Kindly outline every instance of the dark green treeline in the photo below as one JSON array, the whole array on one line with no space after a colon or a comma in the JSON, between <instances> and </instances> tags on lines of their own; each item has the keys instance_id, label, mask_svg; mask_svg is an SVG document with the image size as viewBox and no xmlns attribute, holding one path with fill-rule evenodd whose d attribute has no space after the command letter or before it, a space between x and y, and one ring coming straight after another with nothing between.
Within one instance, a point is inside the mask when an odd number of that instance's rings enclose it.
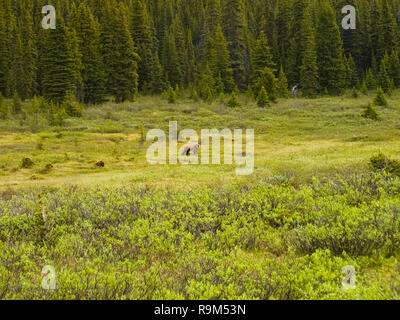
<instances>
[{"instance_id":1,"label":"dark green treeline","mask_svg":"<svg viewBox=\"0 0 400 320\"><path fill-rule=\"evenodd\" d=\"M269 102L274 100L296 84L300 84L303 95L311 97L321 94L337 95L347 88L358 87L381 88L388 93L400 85L400 4L398 0L150 0L0 0L0 93L7 98L17 94L24 100L40 95L58 104L71 96L79 102L93 104L102 102L107 97L112 97L118 102L134 99L137 94L158 94L170 87L188 88L206 100L221 94L248 90L257 98L262 88L267 93ZM341 27L342 7L349 4L357 8L357 30L345 30ZM53 4L57 11L57 29L42 29L42 7L47 4Z\"/></svg>"}]
</instances>

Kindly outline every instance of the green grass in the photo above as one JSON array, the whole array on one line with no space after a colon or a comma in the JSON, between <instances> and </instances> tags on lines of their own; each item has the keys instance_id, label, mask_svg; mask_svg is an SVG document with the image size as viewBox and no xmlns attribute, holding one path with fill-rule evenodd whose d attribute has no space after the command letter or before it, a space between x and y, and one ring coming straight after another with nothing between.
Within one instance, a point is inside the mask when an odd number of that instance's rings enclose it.
<instances>
[{"instance_id":1,"label":"green grass","mask_svg":"<svg viewBox=\"0 0 400 320\"><path fill-rule=\"evenodd\" d=\"M356 99L343 97L335 98L322 98L313 100L297 99L282 100L271 108L259 108L252 102L243 99L241 108L232 110L217 102L210 104L181 100L174 104L169 104L163 100L153 97L141 97L135 103L111 104L86 109L82 118L69 118L63 128L48 127L45 120L41 119L38 126L33 128L29 120L11 120L0 122L0 188L23 189L27 187L77 184L86 186L99 185L123 185L127 183L149 184L163 187L192 187L212 183L218 184L273 175L289 175L299 183L310 181L313 176L330 178L339 173L357 170L364 167L371 155L380 151L392 157L397 157L400 144L400 101L398 92L389 98L390 108L378 108L381 121L368 120L362 117L363 107L372 100L373 96ZM234 174L235 165L227 166L200 165L194 166L150 166L144 157L149 143L140 143L140 124L144 125L146 131L153 128L160 128L168 132L169 120L178 120L178 129L191 128L200 133L200 129L255 128L255 170L252 176L241 179ZM36 163L32 168L20 169L22 157L30 157ZM105 161L105 168L98 168L94 165L93 160ZM43 170L49 162L55 167L47 172Z\"/></svg>"},{"instance_id":2,"label":"green grass","mask_svg":"<svg viewBox=\"0 0 400 320\"><path fill-rule=\"evenodd\" d=\"M30 117L16 116L0 122L0 298L19 299L399 299L400 295L400 227L400 177L373 172L369 159L380 152L392 159L400 159L400 91L389 97L389 107L378 107L379 122L362 117L364 107L373 100L373 96L282 100L271 108L259 108L242 95L240 108L230 109L220 102L210 104L181 99L172 105L157 97L141 97L136 101L85 108L82 118L67 118L63 127L50 127L41 115L35 125ZM141 143L141 124L148 130L159 127L168 133L169 120L178 120L178 129L191 128L200 133L200 129L255 129L255 168L252 176L235 176L235 165L149 165L145 157L149 142ZM40 288L43 265L52 265L56 269L57 289L49 292ZM342 268L347 265L356 267L357 289L342 289ZM22 158L30 158L35 165L21 168ZM104 161L105 168L95 166L96 161Z\"/></svg>"}]
</instances>

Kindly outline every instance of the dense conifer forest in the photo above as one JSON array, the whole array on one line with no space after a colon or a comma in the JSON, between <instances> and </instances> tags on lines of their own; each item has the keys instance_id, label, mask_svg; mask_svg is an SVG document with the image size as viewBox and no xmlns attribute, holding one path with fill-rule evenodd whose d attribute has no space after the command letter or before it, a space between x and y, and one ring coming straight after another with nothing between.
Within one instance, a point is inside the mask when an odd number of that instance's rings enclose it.
<instances>
[{"instance_id":1,"label":"dense conifer forest","mask_svg":"<svg viewBox=\"0 0 400 320\"><path fill-rule=\"evenodd\" d=\"M399 38L400 1L396 0L333 0L329 1L305 0L90 0L83 1L65 0L52 1L57 13L56 29L43 30L41 9L48 2L40 0L0 0L0 93L7 98L17 94L22 100L40 96L56 103L71 99L90 104L102 102L107 97L114 97L117 102L132 100L139 94L158 94L169 88L186 88L206 101L217 97L221 92L248 91L257 98L263 86L270 100L274 101L277 96L287 96L288 90L297 84L306 98L322 94L339 95L347 88L370 89L381 86L387 94L400 85ZM344 30L341 26L343 15L341 9L349 3L356 8L357 25L355 30Z\"/></svg>"}]
</instances>

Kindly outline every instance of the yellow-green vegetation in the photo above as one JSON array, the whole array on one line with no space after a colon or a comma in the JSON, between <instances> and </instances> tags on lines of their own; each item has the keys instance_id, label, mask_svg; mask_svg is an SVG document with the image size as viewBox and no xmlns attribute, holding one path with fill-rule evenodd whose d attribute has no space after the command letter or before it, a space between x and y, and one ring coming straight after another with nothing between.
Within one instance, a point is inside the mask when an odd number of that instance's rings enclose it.
<instances>
[{"instance_id":1,"label":"yellow-green vegetation","mask_svg":"<svg viewBox=\"0 0 400 320\"><path fill-rule=\"evenodd\" d=\"M311 100L303 99L293 99L283 100L269 108L259 108L254 101L246 101L246 97L241 97L241 107L231 109L222 102L215 102L211 104L181 99L174 105L160 98L143 97L132 103L115 104L111 103L85 109L81 118L69 118L64 121L64 126L49 126L46 118L39 114L36 121L24 114L0 122L0 189L24 189L28 187L72 185L95 186L124 185L128 183L142 184L159 187L190 188L203 184L219 184L243 180L235 175L235 165L193 165L153 166L147 163L145 155L150 142L143 142L143 137L149 129L158 128L168 132L169 121L178 120L178 129L191 128L200 133L201 129L238 129L253 128L255 132L255 169L252 175L244 179L257 181L261 176L282 175L297 183L309 182L313 176L331 178L341 174L365 170L370 157L380 152L390 157L398 158L400 143L400 94L397 92L389 98L389 107L376 107L380 121L363 118L364 109L374 99L374 94L356 99L349 97L330 97ZM20 166L24 158L29 158L34 164L26 168ZM54 168L45 174L41 173L47 164L52 164ZM106 166L100 169L94 164L102 160ZM34 175L39 179L31 182Z\"/></svg>"},{"instance_id":2,"label":"yellow-green vegetation","mask_svg":"<svg viewBox=\"0 0 400 320\"><path fill-rule=\"evenodd\" d=\"M0 123L0 298L77 299L381 299L400 299L399 257L400 233L400 180L399 176L400 124L400 92L387 97L388 107L375 107L380 120L365 119L362 112L374 98L374 93L354 98L350 92L346 96L311 99L287 99L262 109L242 95L236 108L226 107L228 100L209 103L180 98L174 104L158 97L139 97L136 102L112 103L82 109L82 116L64 119L62 126L50 126L47 118L41 113L13 115ZM200 133L200 129L255 129L255 168L252 176L235 176L235 165L149 165L145 156L150 142L143 141L144 132L158 127L167 133L170 120L178 121L178 129L191 128ZM44 265L55 266L57 287L54 291L41 289L41 271ZM356 273L356 289L343 290L344 266L354 266ZM22 103L22 110L28 110L30 100Z\"/></svg>"}]
</instances>

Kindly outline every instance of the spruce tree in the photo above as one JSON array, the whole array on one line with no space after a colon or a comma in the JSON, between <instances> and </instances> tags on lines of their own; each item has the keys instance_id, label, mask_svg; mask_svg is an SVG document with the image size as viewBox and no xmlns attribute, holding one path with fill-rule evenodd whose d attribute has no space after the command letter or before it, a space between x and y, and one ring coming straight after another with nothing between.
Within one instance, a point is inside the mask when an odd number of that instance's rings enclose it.
<instances>
[{"instance_id":1,"label":"spruce tree","mask_svg":"<svg viewBox=\"0 0 400 320\"><path fill-rule=\"evenodd\" d=\"M190 29L188 30L187 39L187 57L188 65L186 73L185 72L186 77L185 82L190 84L191 85L193 84L197 75L198 69L198 65L196 59L196 51L195 47L193 43L192 33Z\"/></svg>"},{"instance_id":2,"label":"spruce tree","mask_svg":"<svg viewBox=\"0 0 400 320\"><path fill-rule=\"evenodd\" d=\"M391 7L388 0L381 0L381 4L380 15L377 28L378 35L377 50L377 55L378 61L383 58L386 52L390 52L399 48L399 39L398 26Z\"/></svg>"},{"instance_id":3,"label":"spruce tree","mask_svg":"<svg viewBox=\"0 0 400 320\"><path fill-rule=\"evenodd\" d=\"M171 29L165 36L161 54L161 60L165 75L164 74L165 82L171 84L169 85L175 86L176 84L181 85L183 82L183 75L176 46L175 36Z\"/></svg>"},{"instance_id":4,"label":"spruce tree","mask_svg":"<svg viewBox=\"0 0 400 320\"><path fill-rule=\"evenodd\" d=\"M388 104L386 97L382 88L378 87L374 101L374 104L380 106L387 106Z\"/></svg>"},{"instance_id":5,"label":"spruce tree","mask_svg":"<svg viewBox=\"0 0 400 320\"><path fill-rule=\"evenodd\" d=\"M102 16L102 27L101 36L103 45L102 48L103 59L105 67L107 80L106 85L106 90L114 97L116 102L122 102L126 100L133 100L138 91L138 85L137 62L140 59L135 50L134 43L129 31L128 23L126 13L126 8L123 3L118 4L115 0L104 0Z\"/></svg>"},{"instance_id":6,"label":"spruce tree","mask_svg":"<svg viewBox=\"0 0 400 320\"><path fill-rule=\"evenodd\" d=\"M256 41L254 49L251 56L251 67L252 73L251 78L253 82L257 80L260 74L265 68L269 68L272 72L276 72L276 65L273 61L273 58L268 45L268 41L263 31L262 31L257 41Z\"/></svg>"},{"instance_id":7,"label":"spruce tree","mask_svg":"<svg viewBox=\"0 0 400 320\"><path fill-rule=\"evenodd\" d=\"M369 91L370 90L376 89L377 83L376 84L376 79L374 75L372 70L370 69L368 69L366 73L365 80L366 85Z\"/></svg>"},{"instance_id":8,"label":"spruce tree","mask_svg":"<svg viewBox=\"0 0 400 320\"><path fill-rule=\"evenodd\" d=\"M37 84L36 77L37 79L38 60L38 56L36 39L37 37L34 31L34 23L32 13L33 8L31 3L27 2L22 6L21 11L21 15L19 24L21 31L21 41L23 48L22 58L23 68L23 72L21 76L22 80L22 94L21 98L23 101L27 98L31 98L36 93L37 89Z\"/></svg>"},{"instance_id":9,"label":"spruce tree","mask_svg":"<svg viewBox=\"0 0 400 320\"><path fill-rule=\"evenodd\" d=\"M269 103L269 101L267 91L266 91L264 86L262 86L260 91L257 97L257 99L256 101L258 106L260 107L264 107L268 105Z\"/></svg>"},{"instance_id":10,"label":"spruce tree","mask_svg":"<svg viewBox=\"0 0 400 320\"><path fill-rule=\"evenodd\" d=\"M290 27L292 19L293 13L291 9L291 5L290 0L278 0L277 3L276 8L274 12L274 19L275 21L274 26L272 44L273 42L273 48L274 60L280 65L287 66L288 64L290 49Z\"/></svg>"},{"instance_id":11,"label":"spruce tree","mask_svg":"<svg viewBox=\"0 0 400 320\"><path fill-rule=\"evenodd\" d=\"M378 81L379 85L383 90L386 93L390 94L394 88L394 83L389 74L390 65L389 56L386 52L382 60L381 59L380 69L378 77Z\"/></svg>"},{"instance_id":12,"label":"spruce tree","mask_svg":"<svg viewBox=\"0 0 400 320\"><path fill-rule=\"evenodd\" d=\"M264 70L260 71L257 79L252 88L253 92L258 94L263 86L267 91L268 96L270 100L270 101L275 103L277 99L277 80L271 69L265 66Z\"/></svg>"},{"instance_id":13,"label":"spruce tree","mask_svg":"<svg viewBox=\"0 0 400 320\"><path fill-rule=\"evenodd\" d=\"M345 86L345 66L343 60L343 46L338 25L337 25L335 13L330 3L324 1L319 4L317 15L316 46L317 50L317 59L319 74L319 82L321 87L326 89L331 94L340 94Z\"/></svg>"},{"instance_id":14,"label":"spruce tree","mask_svg":"<svg viewBox=\"0 0 400 320\"><path fill-rule=\"evenodd\" d=\"M21 38L21 33L19 28L16 28L14 36L13 43L11 47L12 57L13 55L12 61L10 65L10 76L9 91L13 93L13 92L17 91L21 97L25 95L23 83L23 75L24 71L23 58L23 48Z\"/></svg>"},{"instance_id":15,"label":"spruce tree","mask_svg":"<svg viewBox=\"0 0 400 320\"><path fill-rule=\"evenodd\" d=\"M7 118L9 114L9 110L8 105L5 100L2 94L0 92L0 119L4 120L7 119Z\"/></svg>"},{"instance_id":16,"label":"spruce tree","mask_svg":"<svg viewBox=\"0 0 400 320\"><path fill-rule=\"evenodd\" d=\"M389 75L393 81L396 88L399 88L400 86L400 68L399 51L397 50L393 50L390 56L389 61Z\"/></svg>"},{"instance_id":17,"label":"spruce tree","mask_svg":"<svg viewBox=\"0 0 400 320\"><path fill-rule=\"evenodd\" d=\"M349 87L353 87L357 85L358 81L358 76L354 60L351 54L350 53L349 57L344 57L344 59L346 70L346 86Z\"/></svg>"},{"instance_id":18,"label":"spruce tree","mask_svg":"<svg viewBox=\"0 0 400 320\"><path fill-rule=\"evenodd\" d=\"M233 109L239 107L241 105L238 99L238 95L235 89L231 94L229 99L227 103L228 107L232 108Z\"/></svg>"},{"instance_id":19,"label":"spruce tree","mask_svg":"<svg viewBox=\"0 0 400 320\"><path fill-rule=\"evenodd\" d=\"M288 82L282 66L281 65L277 82L277 90L278 96L283 98L287 98L289 97ZM265 91L265 88L264 89Z\"/></svg>"},{"instance_id":20,"label":"spruce tree","mask_svg":"<svg viewBox=\"0 0 400 320\"><path fill-rule=\"evenodd\" d=\"M76 33L76 36L78 40L79 51L81 55L82 68L81 73L81 81L78 85L78 100L85 103L96 104L104 101L105 89L105 75L103 61L101 52L100 26L94 17L90 9L82 2L77 9L73 3L70 13L70 25Z\"/></svg>"},{"instance_id":21,"label":"spruce tree","mask_svg":"<svg viewBox=\"0 0 400 320\"><path fill-rule=\"evenodd\" d=\"M365 108L363 113L362 116L368 119L374 120L378 120L379 118L375 108L372 104L368 104Z\"/></svg>"},{"instance_id":22,"label":"spruce tree","mask_svg":"<svg viewBox=\"0 0 400 320\"><path fill-rule=\"evenodd\" d=\"M176 102L176 93L172 87L170 85L167 90L163 93L163 95L168 102L168 103L172 103L171 104Z\"/></svg>"},{"instance_id":23,"label":"spruce tree","mask_svg":"<svg viewBox=\"0 0 400 320\"><path fill-rule=\"evenodd\" d=\"M249 57L247 43L247 33L244 0L226 0L224 8L224 33L227 41L230 54L231 67L233 70L233 75L235 82L239 89L245 89L249 73Z\"/></svg>"},{"instance_id":24,"label":"spruce tree","mask_svg":"<svg viewBox=\"0 0 400 320\"><path fill-rule=\"evenodd\" d=\"M0 93L4 96L7 92L8 83L9 79L9 62L10 64L9 55L9 47L7 39L7 34L5 14L3 9L0 4Z\"/></svg>"},{"instance_id":25,"label":"spruce tree","mask_svg":"<svg viewBox=\"0 0 400 320\"><path fill-rule=\"evenodd\" d=\"M12 106L12 110L13 114L17 114L21 113L22 109L22 105L21 100L19 96L17 91L15 91L13 97Z\"/></svg>"},{"instance_id":26,"label":"spruce tree","mask_svg":"<svg viewBox=\"0 0 400 320\"><path fill-rule=\"evenodd\" d=\"M300 26L301 30L300 34L304 42L304 46L305 50L302 59L300 70L300 84L302 88L302 92L305 97L314 97L318 93L319 89L317 57L316 47L315 40L315 31L312 24L312 20L310 10L306 9L303 16L302 22Z\"/></svg>"},{"instance_id":27,"label":"spruce tree","mask_svg":"<svg viewBox=\"0 0 400 320\"><path fill-rule=\"evenodd\" d=\"M215 53L214 59L212 59L211 64L211 68L214 72L214 76L220 78L222 83L223 88L223 92L227 93L232 91L234 89L235 85L233 78L233 71L230 65L229 50L228 52L227 44L220 25L218 25L215 32L214 39L212 45L212 49Z\"/></svg>"},{"instance_id":28,"label":"spruce tree","mask_svg":"<svg viewBox=\"0 0 400 320\"><path fill-rule=\"evenodd\" d=\"M287 74L290 84L298 84L300 80L300 71L303 60L305 53L306 48L305 43L307 41L308 35L304 34L304 31L302 30L303 18L305 11L309 11L308 4L308 0L293 0L292 7L292 11L293 13L291 26L290 43L287 66Z\"/></svg>"},{"instance_id":29,"label":"spruce tree","mask_svg":"<svg viewBox=\"0 0 400 320\"><path fill-rule=\"evenodd\" d=\"M56 29L52 29L46 30L45 50L41 56L42 60L43 75L42 86L43 95L47 99L60 104L63 101L66 94L74 90L75 77L73 55L70 45L68 43L68 35L63 18L59 15L57 15L57 25Z\"/></svg>"},{"instance_id":30,"label":"spruce tree","mask_svg":"<svg viewBox=\"0 0 400 320\"><path fill-rule=\"evenodd\" d=\"M148 91L151 93L159 93L162 87L159 83L161 80L162 72L158 54L158 44L146 4L143 0L134 0L132 5L131 24L131 34L134 40L140 60L138 64L138 68L139 82L138 87L140 91Z\"/></svg>"},{"instance_id":31,"label":"spruce tree","mask_svg":"<svg viewBox=\"0 0 400 320\"><path fill-rule=\"evenodd\" d=\"M82 100L81 92L77 90L83 86L82 79L82 72L84 67L82 63L82 54L79 47L79 41L76 32L72 27L66 28L67 42L68 51L70 52L71 56L71 68L72 72L73 86L71 90L67 91L67 94L71 94L71 98L73 96L75 101L78 100Z\"/></svg>"},{"instance_id":32,"label":"spruce tree","mask_svg":"<svg viewBox=\"0 0 400 320\"><path fill-rule=\"evenodd\" d=\"M199 94L200 96L204 101L211 102L213 98L214 98L216 94L215 89L215 80L208 65L207 64L205 69L202 73L199 80Z\"/></svg>"}]
</instances>

